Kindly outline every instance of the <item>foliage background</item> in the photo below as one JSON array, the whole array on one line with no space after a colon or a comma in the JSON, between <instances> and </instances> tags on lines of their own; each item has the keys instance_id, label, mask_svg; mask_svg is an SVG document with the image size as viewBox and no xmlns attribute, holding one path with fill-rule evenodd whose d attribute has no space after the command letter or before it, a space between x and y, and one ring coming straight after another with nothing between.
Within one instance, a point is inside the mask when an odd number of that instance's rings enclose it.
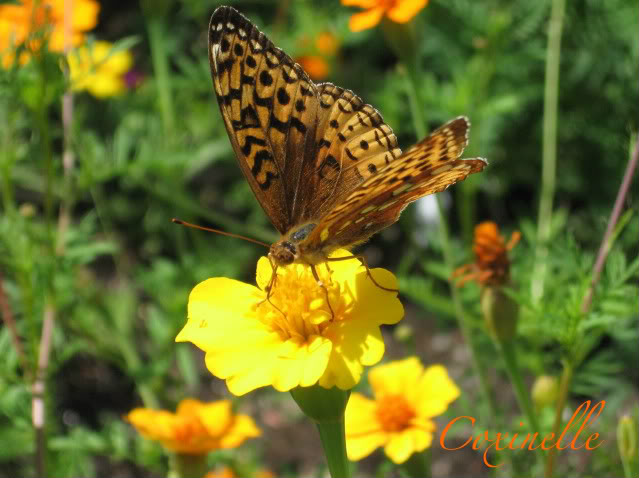
<instances>
[{"instance_id":1,"label":"foliage background","mask_svg":"<svg viewBox=\"0 0 639 478\"><path fill-rule=\"evenodd\" d=\"M0 265L4 289L31 364L36 363L42 319L49 303L56 317L50 362L46 371L47 457L50 476L162 476L167 462L159 447L137 437L120 416L139 404L171 408L184 396L212 399L229 396L224 386L204 369L201 353L189 345L172 342L184 322L189 289L207 277L222 276L253 282L256 259L265 252L252 244L171 225L172 216L271 242L277 238L237 167L214 99L206 51L206 26L217 1L165 0L161 2L104 2L94 37L131 46L141 84L119 97L101 101L84 93L76 93L71 134L76 163L71 176L65 176L62 165L63 137L60 97L67 87L55 57L40 71L33 65L0 73L1 174ZM418 93L430 129L461 113L469 116L473 124L466 156L481 155L491 163L482 175L444 193L457 264L469 261L472 226L482 220L494 220L507 231L521 229L524 239L512 256L520 303L530 305L520 323L518 342L521 362L529 384L537 374L558 374L593 263L631 148L631 135L637 131L637 3L629 0L576 0L567 2L560 64L557 184L546 293L541 307L532 307L529 294L540 184L544 78L549 1L434 0L416 19L423 73ZM572 408L587 399L608 401L606 411L595 426L606 443L593 453L563 452L559 469L574 476L621 476L614 435L617 420L637 398L637 300L637 196L634 188L625 208L634 211L616 240L583 334L589 338L570 393ZM425 363L444 362L464 393L439 425L458 415L486 414L467 351L456 325L435 220L424 202L405 211L400 221L361 248L371 262L397 272L407 309L406 327L386 330L391 359L417 353ZM317 53L309 42L327 30L339 40L338 53L329 59L329 81L351 89L380 111L405 148L417 139L410 114L406 76L378 28L355 34L347 30L351 10L334 1L233 2L292 57ZM238 401L238 407L256 417L267 435L234 453L218 453L210 459L264 464L283 476L314 475L323 462L317 438L286 395L263 389ZM35 440L31 420L31 391L5 325L0 330L0 476L32 476ZM483 362L509 431L518 421L517 409L502 366L489 358L495 353L479 319L478 290L474 285L461 291L466 313L473 318ZM473 451L447 452L436 446L433 451L434 475L493 476ZM61 204L71 212L63 254L56 254L56 227ZM377 454L362 464L367 473L391 473ZM169 59L166 74L153 59L158 50ZM48 125L51 153L49 162L43 123ZM153 25L160 26L161 42L153 38ZM541 420L550 429L550 410Z\"/></svg>"}]
</instances>

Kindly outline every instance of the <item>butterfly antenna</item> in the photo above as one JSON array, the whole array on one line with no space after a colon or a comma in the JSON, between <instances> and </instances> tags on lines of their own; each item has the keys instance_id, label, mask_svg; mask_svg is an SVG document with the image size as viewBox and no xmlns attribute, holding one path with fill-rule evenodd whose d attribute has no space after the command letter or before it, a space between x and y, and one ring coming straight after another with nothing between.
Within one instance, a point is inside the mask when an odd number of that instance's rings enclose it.
<instances>
[{"instance_id":1,"label":"butterfly antenna","mask_svg":"<svg viewBox=\"0 0 639 478\"><path fill-rule=\"evenodd\" d=\"M183 221L174 217L172 220L173 223L205 231L212 232L222 235L236 238L240 239L270 248L270 245L264 242L250 238L244 236L223 231L211 228L201 226Z\"/></svg>"}]
</instances>

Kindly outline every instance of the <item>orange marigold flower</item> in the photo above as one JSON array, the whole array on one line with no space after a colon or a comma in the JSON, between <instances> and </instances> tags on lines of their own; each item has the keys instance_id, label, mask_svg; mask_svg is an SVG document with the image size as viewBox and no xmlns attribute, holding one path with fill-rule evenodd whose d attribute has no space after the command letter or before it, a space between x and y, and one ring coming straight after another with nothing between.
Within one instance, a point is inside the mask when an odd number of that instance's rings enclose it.
<instances>
[{"instance_id":1,"label":"orange marigold flower","mask_svg":"<svg viewBox=\"0 0 639 478\"><path fill-rule=\"evenodd\" d=\"M459 277L458 286L463 286L467 281L476 280L479 284L497 286L507 284L509 277L510 262L507 253L520 241L521 235L518 231L512 233L510 240L506 243L504 238L500 235L498 226L493 222L483 222L476 226L474 232L473 251L475 255L475 262L462 266L454 271L453 277Z\"/></svg>"},{"instance_id":2,"label":"orange marigold flower","mask_svg":"<svg viewBox=\"0 0 639 478\"><path fill-rule=\"evenodd\" d=\"M335 55L339 47L340 43L339 39L332 33L327 31L325 31L319 34L315 42L316 47L319 52L326 55L330 56Z\"/></svg>"},{"instance_id":3,"label":"orange marigold flower","mask_svg":"<svg viewBox=\"0 0 639 478\"><path fill-rule=\"evenodd\" d=\"M84 43L84 33L96 27L100 4L94 0L73 0L70 30L71 34L69 40L65 39L64 11L65 9L64 0L23 0L17 4L0 6L0 57L2 64L5 68L10 66L14 60L14 47L28 42L29 49L38 50L40 42L35 38L36 34L43 31L48 36L48 47L50 51L62 52L67 43L71 46L76 46ZM19 59L21 65L29 59L28 54L22 54Z\"/></svg>"},{"instance_id":4,"label":"orange marigold flower","mask_svg":"<svg viewBox=\"0 0 639 478\"><path fill-rule=\"evenodd\" d=\"M125 417L138 431L145 438L161 442L163 446L169 450L182 454L201 455L213 450L235 448L242 444L246 439L261 436L261 431L248 415L233 414L231 401L226 400L204 403L194 399L184 399L179 404L175 413L163 410L156 410L144 408L137 408L133 410Z\"/></svg>"},{"instance_id":5,"label":"orange marigold flower","mask_svg":"<svg viewBox=\"0 0 639 478\"><path fill-rule=\"evenodd\" d=\"M239 475L231 468L227 466L221 468L217 468L208 472L203 478L237 478ZM267 469L259 469L253 476L256 478L275 478L275 474Z\"/></svg>"},{"instance_id":6,"label":"orange marigold flower","mask_svg":"<svg viewBox=\"0 0 639 478\"><path fill-rule=\"evenodd\" d=\"M366 9L365 11L354 15L350 18L349 25L350 29L355 32L371 28L377 25L385 14L392 21L398 23L405 23L409 21L421 10L427 6L429 0L341 0L342 5L347 6L355 6Z\"/></svg>"},{"instance_id":7,"label":"orange marigold flower","mask_svg":"<svg viewBox=\"0 0 639 478\"><path fill-rule=\"evenodd\" d=\"M308 74L313 80L319 81L323 80L328 76L330 69L328 62L323 57L312 55L297 57L295 60Z\"/></svg>"}]
</instances>

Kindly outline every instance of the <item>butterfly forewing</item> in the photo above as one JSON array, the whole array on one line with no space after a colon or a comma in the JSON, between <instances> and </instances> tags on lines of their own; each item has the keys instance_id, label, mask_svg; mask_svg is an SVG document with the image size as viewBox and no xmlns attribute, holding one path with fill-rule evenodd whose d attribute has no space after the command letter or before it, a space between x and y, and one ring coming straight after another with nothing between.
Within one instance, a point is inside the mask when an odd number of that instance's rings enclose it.
<instances>
[{"instance_id":1,"label":"butterfly forewing","mask_svg":"<svg viewBox=\"0 0 639 478\"><path fill-rule=\"evenodd\" d=\"M302 159L313 154L318 99L315 86L302 69L287 55L275 46L249 21L237 11L229 7L220 7L212 15L209 28L209 55L213 81L223 119L240 166L258 200L277 229L284 234L293 224L292 210L295 199L297 181L301 174Z\"/></svg>"},{"instance_id":2,"label":"butterfly forewing","mask_svg":"<svg viewBox=\"0 0 639 478\"><path fill-rule=\"evenodd\" d=\"M296 225L317 221L348 196L356 186L400 155L395 135L376 109L365 103L351 91L326 83L315 85L298 64L277 47L247 19L231 7L220 7L212 15L209 32L209 52L213 82L224 121L238 161L254 193L276 228L283 234Z\"/></svg>"},{"instance_id":3,"label":"butterfly forewing","mask_svg":"<svg viewBox=\"0 0 639 478\"><path fill-rule=\"evenodd\" d=\"M360 243L376 232L394 223L403 209L411 202L421 197L438 192L476 172L480 172L487 165L486 161L480 158L463 160L459 159L467 142L467 132L469 125L466 118L460 117L441 127L424 140L411 148L385 168L373 175L359 186L340 204L324 217L307 239L304 246L310 250L329 250L333 248Z\"/></svg>"}]
</instances>

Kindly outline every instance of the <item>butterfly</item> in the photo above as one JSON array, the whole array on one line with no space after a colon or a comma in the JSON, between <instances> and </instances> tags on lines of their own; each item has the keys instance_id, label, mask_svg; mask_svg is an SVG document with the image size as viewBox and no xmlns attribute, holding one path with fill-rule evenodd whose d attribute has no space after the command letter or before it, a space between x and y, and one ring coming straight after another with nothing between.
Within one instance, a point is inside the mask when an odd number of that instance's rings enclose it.
<instances>
[{"instance_id":1,"label":"butterfly","mask_svg":"<svg viewBox=\"0 0 639 478\"><path fill-rule=\"evenodd\" d=\"M209 57L213 83L222 117L239 165L261 206L282 237L270 247L269 257L274 268L294 263L309 264L319 282L314 266L328 260L330 253L339 248L349 249L397 221L402 210L411 202L421 197L441 191L472 174L483 170L487 162L482 158L459 159L468 141L469 121L463 116L448 122L402 154L397 139L378 111L349 90L330 83L315 84L300 66L274 44L250 21L232 7L223 6L216 9L211 18L209 28Z\"/></svg>"}]
</instances>

